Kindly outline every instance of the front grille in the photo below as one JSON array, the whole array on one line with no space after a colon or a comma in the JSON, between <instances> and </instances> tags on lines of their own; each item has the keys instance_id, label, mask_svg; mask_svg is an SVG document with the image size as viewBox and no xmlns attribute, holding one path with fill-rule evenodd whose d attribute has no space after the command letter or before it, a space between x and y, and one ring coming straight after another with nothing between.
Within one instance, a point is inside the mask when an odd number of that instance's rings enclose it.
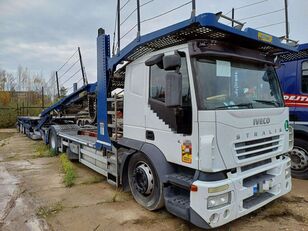
<instances>
[{"instance_id":1,"label":"front grille","mask_svg":"<svg viewBox=\"0 0 308 231\"><path fill-rule=\"evenodd\" d=\"M247 141L241 142L235 144L235 149L236 155L239 160L242 160L250 158L261 155L270 153L278 150L278 149L281 145L281 137L278 135L274 136L268 137L265 138Z\"/></svg>"},{"instance_id":2,"label":"front grille","mask_svg":"<svg viewBox=\"0 0 308 231\"><path fill-rule=\"evenodd\" d=\"M242 172L247 171L254 168L260 167L260 166L268 164L272 162L271 159L267 159L265 160L264 160L251 164L241 167L241 170Z\"/></svg>"}]
</instances>

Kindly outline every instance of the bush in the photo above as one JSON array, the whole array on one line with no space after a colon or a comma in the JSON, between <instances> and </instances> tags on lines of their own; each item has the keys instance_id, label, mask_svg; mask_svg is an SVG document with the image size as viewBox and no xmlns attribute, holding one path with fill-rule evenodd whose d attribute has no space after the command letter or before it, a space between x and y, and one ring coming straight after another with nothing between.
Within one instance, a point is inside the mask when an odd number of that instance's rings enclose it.
<instances>
[{"instance_id":1,"label":"bush","mask_svg":"<svg viewBox=\"0 0 308 231\"><path fill-rule=\"evenodd\" d=\"M0 128L7 128L14 127L16 122L17 113L15 109L2 109L4 110L0 110Z\"/></svg>"}]
</instances>

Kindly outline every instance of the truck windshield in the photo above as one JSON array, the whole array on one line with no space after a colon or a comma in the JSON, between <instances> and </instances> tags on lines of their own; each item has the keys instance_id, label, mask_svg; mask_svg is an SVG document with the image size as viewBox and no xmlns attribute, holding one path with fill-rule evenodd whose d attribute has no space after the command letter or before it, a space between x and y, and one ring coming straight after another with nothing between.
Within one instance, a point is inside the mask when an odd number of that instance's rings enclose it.
<instances>
[{"instance_id":1,"label":"truck windshield","mask_svg":"<svg viewBox=\"0 0 308 231\"><path fill-rule=\"evenodd\" d=\"M196 78L197 93L199 101L199 106L201 110L229 110L253 108L268 108L283 107L283 101L276 73L273 67L260 63L236 61L224 59L206 58L194 58L193 60Z\"/></svg>"}]
</instances>

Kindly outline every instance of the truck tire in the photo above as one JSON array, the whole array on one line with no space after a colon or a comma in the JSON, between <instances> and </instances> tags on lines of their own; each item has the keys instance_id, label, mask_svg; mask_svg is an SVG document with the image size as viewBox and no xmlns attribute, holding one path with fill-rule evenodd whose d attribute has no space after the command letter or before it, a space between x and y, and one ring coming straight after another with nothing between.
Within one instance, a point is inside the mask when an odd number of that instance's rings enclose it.
<instances>
[{"instance_id":1,"label":"truck tire","mask_svg":"<svg viewBox=\"0 0 308 231\"><path fill-rule=\"evenodd\" d=\"M142 153L138 152L131 157L129 161L128 168L128 179L131 192L134 198L138 203L144 207L149 210L155 210L160 208L164 206L163 187L160 181L157 173L155 168L149 159Z\"/></svg>"},{"instance_id":2,"label":"truck tire","mask_svg":"<svg viewBox=\"0 0 308 231\"><path fill-rule=\"evenodd\" d=\"M303 140L304 139L295 138L294 142L294 146L293 150L289 153L291 160L291 167L292 177L300 179L308 179L308 145L307 141Z\"/></svg>"},{"instance_id":3,"label":"truck tire","mask_svg":"<svg viewBox=\"0 0 308 231\"><path fill-rule=\"evenodd\" d=\"M58 153L58 146L59 148L58 140L56 132L52 129L51 128L49 135L49 146L54 155L57 155Z\"/></svg>"}]
</instances>

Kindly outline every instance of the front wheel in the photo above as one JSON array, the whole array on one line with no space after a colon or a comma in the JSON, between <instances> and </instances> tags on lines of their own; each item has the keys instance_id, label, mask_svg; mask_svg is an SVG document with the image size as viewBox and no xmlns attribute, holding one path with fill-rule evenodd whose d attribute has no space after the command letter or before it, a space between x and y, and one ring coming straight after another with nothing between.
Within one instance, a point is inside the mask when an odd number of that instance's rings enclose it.
<instances>
[{"instance_id":1,"label":"front wheel","mask_svg":"<svg viewBox=\"0 0 308 231\"><path fill-rule=\"evenodd\" d=\"M131 158L129 162L128 169L128 176L129 184L132 194L134 198L138 203L144 207L149 210L155 210L160 208L164 206L164 202L162 186L155 168L151 162L144 154L140 153L135 153Z\"/></svg>"},{"instance_id":2,"label":"front wheel","mask_svg":"<svg viewBox=\"0 0 308 231\"><path fill-rule=\"evenodd\" d=\"M300 139L295 139L294 143L294 147L292 151L291 150L289 154L291 159L291 164L292 176L295 178L308 180L308 145L307 141Z\"/></svg>"}]
</instances>

